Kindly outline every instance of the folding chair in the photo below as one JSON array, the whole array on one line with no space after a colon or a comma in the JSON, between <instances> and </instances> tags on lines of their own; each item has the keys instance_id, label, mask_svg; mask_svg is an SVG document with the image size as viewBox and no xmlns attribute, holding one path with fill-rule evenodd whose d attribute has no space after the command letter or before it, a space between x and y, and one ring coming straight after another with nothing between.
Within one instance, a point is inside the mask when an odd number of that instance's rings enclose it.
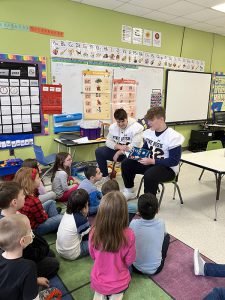
<instances>
[{"instance_id":1,"label":"folding chair","mask_svg":"<svg viewBox=\"0 0 225 300\"><path fill-rule=\"evenodd\" d=\"M43 150L42 150L41 146L38 146L34 144L33 147L37 162L44 166L50 166L50 168L41 176L41 180L42 179L50 172L53 167L53 165L55 161L56 155L55 153L47 156L44 156Z\"/></svg>"},{"instance_id":2,"label":"folding chair","mask_svg":"<svg viewBox=\"0 0 225 300\"><path fill-rule=\"evenodd\" d=\"M163 197L165 190L165 184L170 183L172 183L174 186L173 200L175 200L176 189L178 191L179 199L180 199L180 203L183 204L183 201L180 189L178 183L178 177L179 173L178 173L173 180L165 182L160 182L159 185L161 185L162 188L159 201L159 207L160 207ZM143 176L140 182L139 189L138 188L137 198L139 198L141 189L144 181L144 176Z\"/></svg>"}]
</instances>

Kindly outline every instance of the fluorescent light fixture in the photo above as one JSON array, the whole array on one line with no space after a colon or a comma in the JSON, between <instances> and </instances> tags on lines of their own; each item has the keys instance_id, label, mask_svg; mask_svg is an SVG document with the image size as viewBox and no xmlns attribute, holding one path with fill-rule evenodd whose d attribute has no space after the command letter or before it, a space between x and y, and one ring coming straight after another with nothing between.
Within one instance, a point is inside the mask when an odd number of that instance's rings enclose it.
<instances>
[{"instance_id":1,"label":"fluorescent light fixture","mask_svg":"<svg viewBox=\"0 0 225 300\"><path fill-rule=\"evenodd\" d=\"M211 7L212 9L225 13L225 3L224 3Z\"/></svg>"}]
</instances>

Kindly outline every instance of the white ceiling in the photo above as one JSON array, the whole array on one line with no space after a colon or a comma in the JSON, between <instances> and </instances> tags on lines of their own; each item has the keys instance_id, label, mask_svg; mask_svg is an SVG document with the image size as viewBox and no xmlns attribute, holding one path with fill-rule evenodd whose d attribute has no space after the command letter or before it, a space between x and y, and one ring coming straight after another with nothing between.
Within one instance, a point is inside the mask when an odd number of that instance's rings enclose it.
<instances>
[{"instance_id":1,"label":"white ceiling","mask_svg":"<svg viewBox=\"0 0 225 300\"><path fill-rule=\"evenodd\" d=\"M225 35L225 13L219 12L211 9L211 7L225 2L225 0L186 0L188 1L180 0L72 0L72 1L108 9L115 11L138 16L153 20L155 20L172 24L178 25L195 29ZM124 25L130 25L129 23Z\"/></svg>"}]
</instances>

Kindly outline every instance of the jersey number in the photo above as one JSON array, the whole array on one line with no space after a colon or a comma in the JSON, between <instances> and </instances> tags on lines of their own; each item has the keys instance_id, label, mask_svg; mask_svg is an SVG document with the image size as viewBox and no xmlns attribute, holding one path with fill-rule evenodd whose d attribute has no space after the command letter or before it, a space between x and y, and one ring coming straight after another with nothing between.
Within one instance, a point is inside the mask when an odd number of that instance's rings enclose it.
<instances>
[{"instance_id":1,"label":"jersey number","mask_svg":"<svg viewBox=\"0 0 225 300\"><path fill-rule=\"evenodd\" d=\"M155 148L154 155L153 154L153 146L150 146L149 151L150 149L151 156L150 154L150 158L155 159L163 159L164 157L163 158L164 153L162 149L158 148Z\"/></svg>"}]
</instances>

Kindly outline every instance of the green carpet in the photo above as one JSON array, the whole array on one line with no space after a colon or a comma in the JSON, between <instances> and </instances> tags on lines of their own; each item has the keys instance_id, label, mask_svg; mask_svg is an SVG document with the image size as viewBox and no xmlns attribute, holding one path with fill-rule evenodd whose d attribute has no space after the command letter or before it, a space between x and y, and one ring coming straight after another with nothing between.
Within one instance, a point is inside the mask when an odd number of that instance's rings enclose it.
<instances>
[{"instance_id":1,"label":"green carpet","mask_svg":"<svg viewBox=\"0 0 225 300\"><path fill-rule=\"evenodd\" d=\"M51 249L56 253L56 257L60 260L60 267L58 275L70 293L74 300L92 300L94 292L90 289L90 274L93 263L92 259L89 256L78 259L74 261L69 261L62 258L58 255L56 251L55 246L56 234L49 234L45 236L45 237L49 244ZM163 300L172 299L166 293L151 280L146 276L135 274L133 273L131 282L129 288L126 292L123 299L126 300L150 300Z\"/></svg>"}]
</instances>

